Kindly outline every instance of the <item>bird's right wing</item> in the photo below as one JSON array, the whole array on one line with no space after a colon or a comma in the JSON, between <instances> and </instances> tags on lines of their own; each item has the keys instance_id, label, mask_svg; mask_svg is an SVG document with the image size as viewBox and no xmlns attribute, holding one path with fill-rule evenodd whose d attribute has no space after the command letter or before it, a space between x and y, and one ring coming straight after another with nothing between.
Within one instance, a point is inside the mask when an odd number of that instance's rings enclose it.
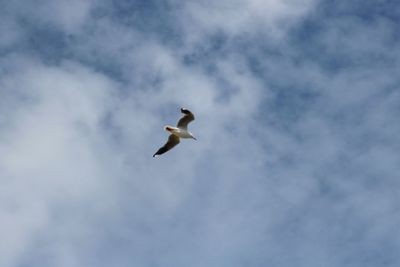
<instances>
[{"instance_id":1,"label":"bird's right wing","mask_svg":"<svg viewBox=\"0 0 400 267\"><path fill-rule=\"evenodd\" d=\"M168 139L167 143L156 152L153 156L154 157L158 155L160 155L168 151L177 145L180 141L179 137L172 134L171 134Z\"/></svg>"},{"instance_id":2,"label":"bird's right wing","mask_svg":"<svg viewBox=\"0 0 400 267\"><path fill-rule=\"evenodd\" d=\"M184 129L186 130L189 123L195 119L195 118L192 112L191 113L188 109L182 108L181 107L181 112L185 115L178 121L177 126L179 128Z\"/></svg>"}]
</instances>

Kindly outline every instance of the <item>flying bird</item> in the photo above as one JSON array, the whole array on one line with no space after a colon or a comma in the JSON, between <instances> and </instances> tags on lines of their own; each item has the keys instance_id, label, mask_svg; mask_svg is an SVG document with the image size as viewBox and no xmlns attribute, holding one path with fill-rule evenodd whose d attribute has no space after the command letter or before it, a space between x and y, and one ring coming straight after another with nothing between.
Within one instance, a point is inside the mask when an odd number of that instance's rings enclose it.
<instances>
[{"instance_id":1,"label":"flying bird","mask_svg":"<svg viewBox=\"0 0 400 267\"><path fill-rule=\"evenodd\" d=\"M181 108L181 112L184 114L180 119L177 124L177 127L173 127L168 125L164 127L164 131L165 130L171 133L166 144L159 149L153 156L154 157L163 154L171 149L176 146L180 142L180 138L197 140L187 129L188 124L195 119L193 113L189 111L189 110L185 108Z\"/></svg>"}]
</instances>

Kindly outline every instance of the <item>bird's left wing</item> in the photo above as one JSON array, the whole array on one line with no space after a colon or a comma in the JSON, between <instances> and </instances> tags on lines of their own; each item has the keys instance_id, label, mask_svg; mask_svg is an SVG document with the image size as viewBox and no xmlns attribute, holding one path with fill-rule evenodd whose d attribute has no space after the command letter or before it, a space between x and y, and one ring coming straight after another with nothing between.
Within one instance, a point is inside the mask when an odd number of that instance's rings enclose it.
<instances>
[{"instance_id":1,"label":"bird's left wing","mask_svg":"<svg viewBox=\"0 0 400 267\"><path fill-rule=\"evenodd\" d=\"M168 139L167 143L156 152L153 156L154 157L158 155L159 155L163 154L171 149L177 145L180 141L179 137L172 134L171 134Z\"/></svg>"}]
</instances>

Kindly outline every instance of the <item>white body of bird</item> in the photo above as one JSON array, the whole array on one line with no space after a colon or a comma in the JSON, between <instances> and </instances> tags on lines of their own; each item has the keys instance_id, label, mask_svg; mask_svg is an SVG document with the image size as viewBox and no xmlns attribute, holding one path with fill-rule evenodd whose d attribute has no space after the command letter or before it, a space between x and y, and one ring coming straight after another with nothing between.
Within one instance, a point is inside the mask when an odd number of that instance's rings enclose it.
<instances>
[{"instance_id":1,"label":"white body of bird","mask_svg":"<svg viewBox=\"0 0 400 267\"><path fill-rule=\"evenodd\" d=\"M164 127L164 131L165 130L179 137L180 138L189 139L191 139L189 138L197 140L196 139L193 135L193 134L188 131L187 130L176 127L170 126L168 125Z\"/></svg>"}]
</instances>

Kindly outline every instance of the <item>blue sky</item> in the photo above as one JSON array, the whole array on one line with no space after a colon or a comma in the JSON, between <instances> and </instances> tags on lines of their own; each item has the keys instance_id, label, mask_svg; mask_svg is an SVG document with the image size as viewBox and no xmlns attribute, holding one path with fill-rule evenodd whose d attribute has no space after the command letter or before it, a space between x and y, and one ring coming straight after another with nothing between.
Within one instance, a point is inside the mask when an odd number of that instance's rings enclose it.
<instances>
[{"instance_id":1,"label":"blue sky","mask_svg":"<svg viewBox=\"0 0 400 267\"><path fill-rule=\"evenodd\" d=\"M398 115L400 110L399 71L400 66L399 3L390 0L370 1L277 0L165 1L30 0L4 3L0 15L0 234L0 265L5 267L156 266L275 267L353 267L400 266L399 191L400 144ZM151 156L168 137L162 126L177 122L181 105L195 112L196 119L190 126L198 141L186 140L167 154L155 159Z\"/></svg>"}]
</instances>

